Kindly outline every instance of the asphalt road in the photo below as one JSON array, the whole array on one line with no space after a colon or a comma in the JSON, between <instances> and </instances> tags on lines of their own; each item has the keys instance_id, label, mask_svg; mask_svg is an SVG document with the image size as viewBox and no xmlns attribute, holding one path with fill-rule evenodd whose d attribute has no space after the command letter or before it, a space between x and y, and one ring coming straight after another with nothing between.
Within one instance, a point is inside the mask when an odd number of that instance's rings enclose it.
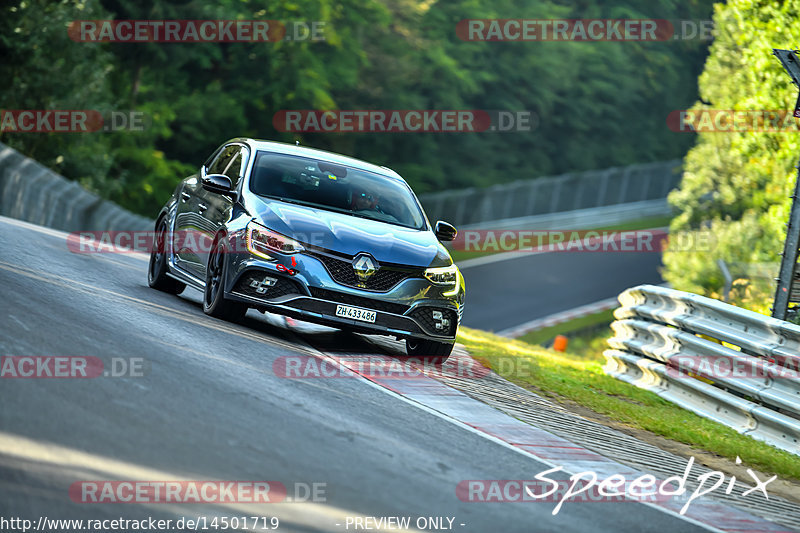
<instances>
[{"instance_id":1,"label":"asphalt road","mask_svg":"<svg viewBox=\"0 0 800 533\"><path fill-rule=\"evenodd\" d=\"M659 284L663 282L658 270L661 265L661 254L652 252L550 252L544 253L517 254L514 258L462 268L467 290L467 300L462 321L465 326L491 331L499 331L518 326L526 322L616 296L625 289L642 283Z\"/></svg>"},{"instance_id":2,"label":"asphalt road","mask_svg":"<svg viewBox=\"0 0 800 533\"><path fill-rule=\"evenodd\" d=\"M529 479L547 466L406 401L362 379L281 379L271 371L276 357L308 353L309 345L321 350L369 353L375 346L359 336L341 333L296 333L251 311L243 325L233 325L204 316L195 291L177 298L147 288L145 257L134 255L69 253L63 234L0 218L0 317L0 355L143 358L145 371L142 377L79 379L0 379L0 517L96 519L197 516L278 516L281 531L345 531L346 516L451 516L456 531L532 531L585 532L698 531L698 527L650 507L636 503L568 504L554 517L551 504L467 503L456 498L455 485L467 479ZM89 504L72 502L67 491L76 480L279 480L291 491L295 484L323 483L325 494L318 501L257 504ZM527 280L540 277L542 287L579 276L583 287L592 286L602 274L616 270L614 280L627 276L617 259L592 256L592 263L561 268L562 254L505 264ZM532 300L529 306L543 309L559 289L554 286L548 297ZM493 305L510 305L507 286L496 297ZM474 272L468 272L470 289L480 295ZM480 304L470 298L473 313ZM639 266L646 267L656 258L649 258ZM554 264L557 274L544 270Z\"/></svg>"}]
</instances>

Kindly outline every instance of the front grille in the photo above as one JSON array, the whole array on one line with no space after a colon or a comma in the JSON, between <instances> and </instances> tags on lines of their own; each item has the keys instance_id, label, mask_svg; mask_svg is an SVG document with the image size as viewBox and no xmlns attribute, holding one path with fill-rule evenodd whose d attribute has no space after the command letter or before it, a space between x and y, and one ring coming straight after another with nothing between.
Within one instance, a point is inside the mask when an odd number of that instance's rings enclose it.
<instances>
[{"instance_id":1,"label":"front grille","mask_svg":"<svg viewBox=\"0 0 800 533\"><path fill-rule=\"evenodd\" d=\"M425 306L414 309L408 316L412 318L429 334L443 336L454 336L458 323L458 317L457 312L451 309L430 307L431 306ZM432 316L434 311L439 311L442 315L442 319L436 319ZM444 326L444 320L448 322ZM439 323L439 328L436 327Z\"/></svg>"},{"instance_id":2,"label":"front grille","mask_svg":"<svg viewBox=\"0 0 800 533\"><path fill-rule=\"evenodd\" d=\"M405 305L352 295L347 294L336 291L314 287L309 287L310 292L313 297L327 300L339 303L373 310L401 315L407 311L409 307Z\"/></svg>"},{"instance_id":3,"label":"front grille","mask_svg":"<svg viewBox=\"0 0 800 533\"><path fill-rule=\"evenodd\" d=\"M404 280L410 278L421 278L423 270L411 267L405 268L399 265L382 265L373 275L364 282L360 282L356 275L352 265L352 259L343 259L320 253L311 253L314 257L321 261L334 280L338 283L346 286L378 292L387 292Z\"/></svg>"},{"instance_id":4,"label":"front grille","mask_svg":"<svg viewBox=\"0 0 800 533\"><path fill-rule=\"evenodd\" d=\"M297 282L269 272L253 270L245 273L241 276L234 287L233 292L256 298L269 300L283 296L295 294L301 295L305 294L302 288ZM270 286L263 285L263 280L268 277L276 280L274 285ZM266 292L258 292L259 287ZM260 286L252 286L254 282Z\"/></svg>"}]
</instances>

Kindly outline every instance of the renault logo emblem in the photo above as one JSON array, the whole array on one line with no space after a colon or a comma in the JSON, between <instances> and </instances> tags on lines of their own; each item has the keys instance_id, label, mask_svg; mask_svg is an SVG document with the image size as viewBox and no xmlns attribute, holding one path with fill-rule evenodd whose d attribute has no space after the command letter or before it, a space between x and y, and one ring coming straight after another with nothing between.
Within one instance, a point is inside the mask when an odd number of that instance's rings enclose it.
<instances>
[{"instance_id":1,"label":"renault logo emblem","mask_svg":"<svg viewBox=\"0 0 800 533\"><path fill-rule=\"evenodd\" d=\"M359 254L354 259L352 263L353 268L356 275L360 281L364 282L377 272L380 267L378 263L368 254Z\"/></svg>"}]
</instances>

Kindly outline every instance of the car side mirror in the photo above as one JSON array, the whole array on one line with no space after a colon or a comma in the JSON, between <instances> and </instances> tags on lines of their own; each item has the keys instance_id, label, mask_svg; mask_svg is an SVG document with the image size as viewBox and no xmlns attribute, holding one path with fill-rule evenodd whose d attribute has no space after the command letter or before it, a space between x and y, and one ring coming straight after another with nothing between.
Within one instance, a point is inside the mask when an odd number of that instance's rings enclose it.
<instances>
[{"instance_id":1,"label":"car side mirror","mask_svg":"<svg viewBox=\"0 0 800 533\"><path fill-rule=\"evenodd\" d=\"M452 241L456 238L457 232L456 228L452 225L444 221L436 221L434 232L439 241Z\"/></svg>"},{"instance_id":2,"label":"car side mirror","mask_svg":"<svg viewBox=\"0 0 800 533\"><path fill-rule=\"evenodd\" d=\"M235 196L232 183L228 176L221 174L207 174L201 178L202 187L206 190L210 192L222 195Z\"/></svg>"}]
</instances>

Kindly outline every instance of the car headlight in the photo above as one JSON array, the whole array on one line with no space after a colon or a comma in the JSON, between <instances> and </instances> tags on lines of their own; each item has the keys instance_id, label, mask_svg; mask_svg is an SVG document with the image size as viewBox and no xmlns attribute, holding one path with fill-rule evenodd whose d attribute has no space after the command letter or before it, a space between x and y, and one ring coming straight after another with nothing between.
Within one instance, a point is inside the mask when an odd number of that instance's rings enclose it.
<instances>
[{"instance_id":1,"label":"car headlight","mask_svg":"<svg viewBox=\"0 0 800 533\"><path fill-rule=\"evenodd\" d=\"M253 254L269 260L275 259L269 255L269 252L276 252L284 254L290 254L303 251L304 247L298 242L283 235L270 230L252 220L247 226L246 235L246 241L248 250Z\"/></svg>"},{"instance_id":2,"label":"car headlight","mask_svg":"<svg viewBox=\"0 0 800 533\"><path fill-rule=\"evenodd\" d=\"M445 267L441 267L429 268L424 271L424 275L428 280L437 285L446 286L448 287L456 285L458 281L458 269L455 264Z\"/></svg>"}]
</instances>

